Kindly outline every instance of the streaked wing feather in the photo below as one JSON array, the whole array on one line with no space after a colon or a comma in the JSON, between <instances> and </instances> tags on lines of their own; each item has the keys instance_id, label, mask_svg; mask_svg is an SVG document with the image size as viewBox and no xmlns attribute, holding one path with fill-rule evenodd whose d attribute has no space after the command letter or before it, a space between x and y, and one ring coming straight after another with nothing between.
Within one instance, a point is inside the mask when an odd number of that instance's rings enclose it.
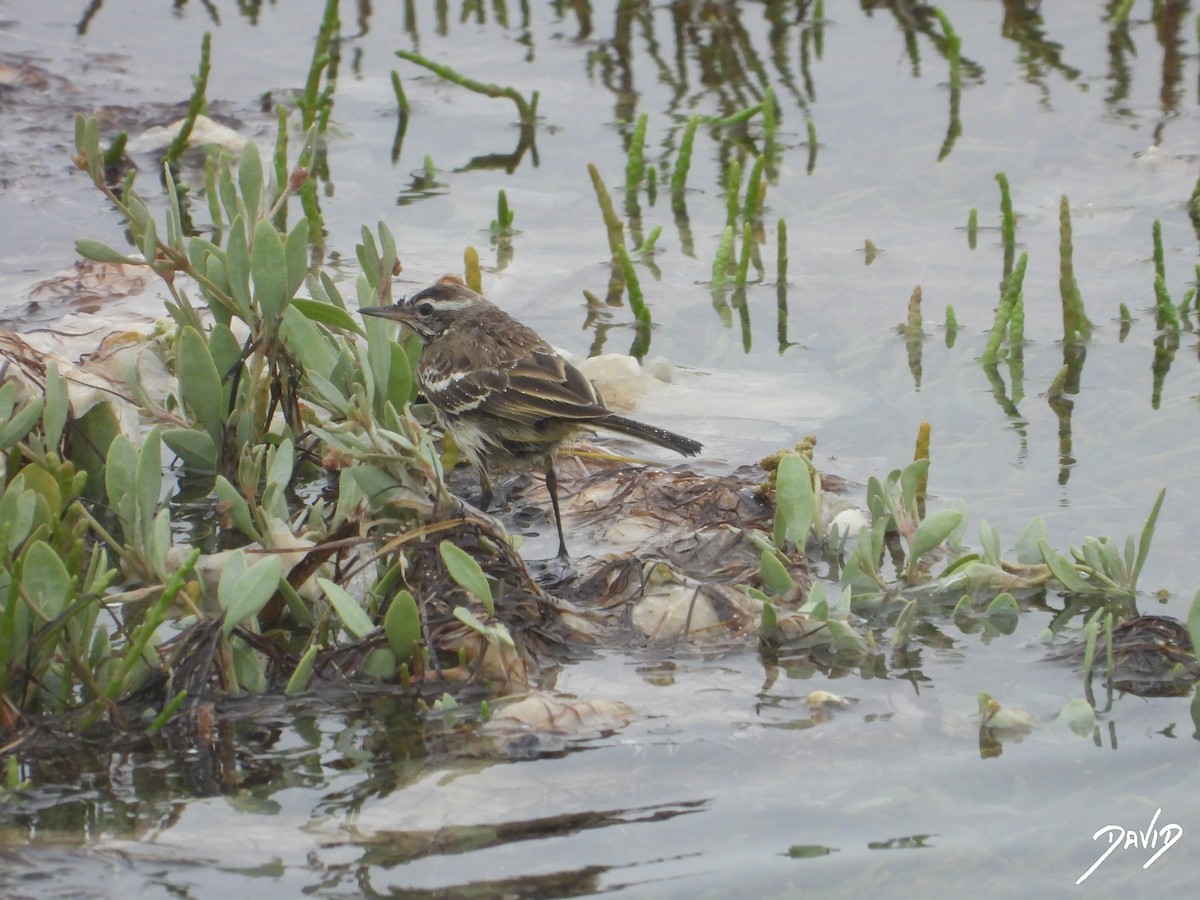
<instances>
[{"instance_id":1,"label":"streaked wing feather","mask_svg":"<svg viewBox=\"0 0 1200 900\"><path fill-rule=\"evenodd\" d=\"M501 373L491 370L478 370L448 382L431 399L435 406L447 414L457 415L479 408L487 403L488 398L496 392L505 390L507 381Z\"/></svg>"},{"instance_id":2,"label":"streaked wing feather","mask_svg":"<svg viewBox=\"0 0 1200 900\"><path fill-rule=\"evenodd\" d=\"M489 395L496 391L503 391L507 386L508 380L505 373L489 368L470 369L468 360L447 355L440 347L428 346L421 359L418 374L422 389L429 401L442 412L451 415L457 415L478 408Z\"/></svg>"},{"instance_id":3,"label":"streaked wing feather","mask_svg":"<svg viewBox=\"0 0 1200 900\"><path fill-rule=\"evenodd\" d=\"M559 418L585 421L605 416L608 411L591 382L576 369L547 347L535 349L531 354L515 362L507 373L507 386L491 395L481 405L481 409L493 415L517 421L531 423L547 418Z\"/></svg>"}]
</instances>

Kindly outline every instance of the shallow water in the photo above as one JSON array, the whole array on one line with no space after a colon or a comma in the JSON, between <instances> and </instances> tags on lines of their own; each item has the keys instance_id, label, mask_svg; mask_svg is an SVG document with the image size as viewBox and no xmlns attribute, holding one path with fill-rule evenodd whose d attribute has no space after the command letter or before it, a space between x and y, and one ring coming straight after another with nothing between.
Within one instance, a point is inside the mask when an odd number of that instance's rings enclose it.
<instances>
[{"instance_id":1,"label":"shallow water","mask_svg":"<svg viewBox=\"0 0 1200 900\"><path fill-rule=\"evenodd\" d=\"M748 328L715 312L707 283L725 215L718 142L701 127L687 185L688 238L662 189L654 206L641 195L642 231L663 225L652 270L638 267L656 326L650 350L681 366L677 393L644 401L643 415L704 440L710 463L733 467L815 432L818 467L860 483L910 460L919 422L933 423L931 492L969 503L971 544L980 518L999 524L1007 547L1031 516L1045 516L1052 545L1064 549L1091 534L1136 534L1161 486L1169 490L1142 583L1141 611L1185 618L1196 587L1198 372L1195 334L1187 330L1155 403L1152 222L1161 220L1168 288L1177 303L1196 279L1197 234L1187 213L1200 157L1196 13L1190 3L1136 4L1125 28L1106 21L1113 3L1006 4L950 1L942 6L962 39L962 85L955 102L939 23L925 7L830 3L819 26L801 4L593 5L589 31L575 4L414 4L342 10L344 36L324 197L329 262L350 273L359 227L384 218L396 233L409 287L461 269L466 244L480 248L486 293L567 350L598 346L582 291L604 296L609 276L606 237L585 164L596 163L621 210L626 144L635 116L648 111L647 153L665 186L687 116L736 112L770 82L781 104L780 165L766 192L764 279L747 290ZM504 751L446 720L421 725L382 699L262 714L227 736L222 781L189 756L138 748L71 767L29 771L30 788L0 799L0 892L8 896L222 895L347 896L442 890L546 896L617 890L637 896L827 893L855 896L908 889L999 896L1068 890L1108 845L1099 828L1180 824L1183 838L1145 870L1154 849L1118 849L1086 880L1085 890L1159 895L1195 882L1190 849L1200 832L1192 698L1115 698L1093 740L1053 721L1066 701L1084 695L1081 675L1038 642L1053 613L1031 609L1012 635L963 634L949 619L928 623L907 656L835 678L800 663L779 671L752 651L715 656L619 649L563 668L555 689L587 699L621 699L636 711L631 724L569 743ZM69 162L72 114L99 110L132 132L179 116L204 30L213 31L212 111L268 147L275 129L260 95L301 88L323 4L310 0L275 6L97 4L88 9L6 9L0 64L36 67L0 86L6 129L0 140L0 317L36 328L56 319L83 331L90 315L31 290L73 262L72 240L83 235L121 245L121 227ZM1011 182L1019 253L1027 250L1024 399L1006 413L979 364L1004 268L996 172ZM1095 330L1067 431L1043 395L1063 363L1059 298L1059 200L1068 195L1073 215L1075 273ZM393 49L410 47L476 77L541 92L536 146L507 171L477 161L519 146L512 104L475 96L396 59ZM977 692L1027 708L1043 726L996 749L980 744ZM918 378L898 325L915 285L922 286L925 332ZM773 223L788 222L787 342L780 350ZM516 215L511 259L502 268L487 231L502 187ZM151 293L103 303L100 316L160 315L162 299ZM602 348L625 352L635 339L627 308L611 308ZM412 110L397 160L391 69L400 71ZM814 715L805 698L824 689L855 701L827 716ZM949 303L961 326L952 348L941 326ZM974 206L981 226L973 249L965 228ZM1135 319L1124 338L1116 318L1123 302ZM432 190L421 183L426 155L438 169ZM145 156L139 187L152 191L152 157ZM816 123L816 155L807 144L806 114ZM961 131L946 149L956 101Z\"/></svg>"}]
</instances>

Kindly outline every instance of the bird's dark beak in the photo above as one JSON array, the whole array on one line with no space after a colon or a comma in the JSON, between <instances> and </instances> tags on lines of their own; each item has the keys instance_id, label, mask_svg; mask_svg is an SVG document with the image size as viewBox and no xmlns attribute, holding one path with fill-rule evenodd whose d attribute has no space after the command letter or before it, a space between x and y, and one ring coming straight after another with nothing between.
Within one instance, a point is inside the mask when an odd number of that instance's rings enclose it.
<instances>
[{"instance_id":1,"label":"bird's dark beak","mask_svg":"<svg viewBox=\"0 0 1200 900\"><path fill-rule=\"evenodd\" d=\"M397 305L369 307L359 309L360 314L366 316L371 316L390 319L403 322L407 320L407 317L402 309Z\"/></svg>"}]
</instances>

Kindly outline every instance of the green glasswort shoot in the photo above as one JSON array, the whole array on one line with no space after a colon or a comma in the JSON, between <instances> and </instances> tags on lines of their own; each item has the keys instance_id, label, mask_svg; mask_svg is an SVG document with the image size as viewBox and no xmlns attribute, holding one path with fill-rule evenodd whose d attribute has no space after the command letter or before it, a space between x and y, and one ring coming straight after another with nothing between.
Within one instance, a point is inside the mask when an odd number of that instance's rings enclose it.
<instances>
[{"instance_id":1,"label":"green glasswort shoot","mask_svg":"<svg viewBox=\"0 0 1200 900\"><path fill-rule=\"evenodd\" d=\"M809 150L806 172L811 175L815 168L815 164L818 150L818 143L815 122L811 116L806 118L807 141Z\"/></svg>"},{"instance_id":2,"label":"green glasswort shoot","mask_svg":"<svg viewBox=\"0 0 1200 900\"><path fill-rule=\"evenodd\" d=\"M733 255L733 225L727 225L723 233L713 263L712 270L711 287L715 292L724 287L727 282L729 268Z\"/></svg>"},{"instance_id":3,"label":"green glasswort shoot","mask_svg":"<svg viewBox=\"0 0 1200 900\"><path fill-rule=\"evenodd\" d=\"M643 180L645 171L644 156L644 148L648 119L648 113L642 113L637 120L630 142L626 170L626 192L631 195L635 193Z\"/></svg>"},{"instance_id":4,"label":"green glasswort shoot","mask_svg":"<svg viewBox=\"0 0 1200 900\"><path fill-rule=\"evenodd\" d=\"M1000 172L995 175L995 179L999 185L1001 196L1002 230L1002 238L1005 245L1015 245L1015 220L1008 180L1004 172Z\"/></svg>"},{"instance_id":5,"label":"green glasswort shoot","mask_svg":"<svg viewBox=\"0 0 1200 900\"><path fill-rule=\"evenodd\" d=\"M396 130L393 140L391 152L391 159L394 164L399 160L409 121L409 108L408 103L399 74L395 69L391 71L391 82L398 106L398 110Z\"/></svg>"},{"instance_id":6,"label":"green glasswort shoot","mask_svg":"<svg viewBox=\"0 0 1200 900\"><path fill-rule=\"evenodd\" d=\"M985 365L993 362L1005 337L1014 308L1018 301L1027 264L1028 254L1023 252L1007 284L1005 292L997 308L992 331L980 360Z\"/></svg>"},{"instance_id":7,"label":"green glasswort shoot","mask_svg":"<svg viewBox=\"0 0 1200 900\"><path fill-rule=\"evenodd\" d=\"M635 250L640 256L644 257L653 252L657 241L662 232L662 225L656 225L649 234Z\"/></svg>"},{"instance_id":8,"label":"green glasswort shoot","mask_svg":"<svg viewBox=\"0 0 1200 900\"><path fill-rule=\"evenodd\" d=\"M1124 25L1127 21L1135 1L1136 0L1121 0L1120 4L1113 13L1111 21L1116 25Z\"/></svg>"},{"instance_id":9,"label":"green glasswort shoot","mask_svg":"<svg viewBox=\"0 0 1200 900\"><path fill-rule=\"evenodd\" d=\"M760 154L756 157L747 183L743 208L743 221L749 222L757 218L761 211L760 207L761 195L763 191L763 180L764 156Z\"/></svg>"},{"instance_id":10,"label":"green glasswort shoot","mask_svg":"<svg viewBox=\"0 0 1200 900\"><path fill-rule=\"evenodd\" d=\"M930 460L931 430L931 423L924 419L919 426L914 448L914 461L923 460ZM928 482L928 469L924 469L916 484L915 498L919 504L923 504L927 496ZM919 285L914 293L918 293L917 304L919 308Z\"/></svg>"},{"instance_id":11,"label":"green glasswort shoot","mask_svg":"<svg viewBox=\"0 0 1200 900\"><path fill-rule=\"evenodd\" d=\"M1164 280L1161 276L1155 275L1156 325L1160 331L1165 331L1172 334L1177 338L1181 329L1181 324L1175 307L1172 301Z\"/></svg>"},{"instance_id":12,"label":"green glasswort shoot","mask_svg":"<svg viewBox=\"0 0 1200 900\"><path fill-rule=\"evenodd\" d=\"M775 142L778 123L778 109L773 87L768 86L764 94L762 103L763 111L763 128L764 140L768 146L772 146Z\"/></svg>"},{"instance_id":13,"label":"green glasswort shoot","mask_svg":"<svg viewBox=\"0 0 1200 900\"><path fill-rule=\"evenodd\" d=\"M787 226L784 217L779 217L777 224L777 284L783 285L787 282L788 259L787 236Z\"/></svg>"},{"instance_id":14,"label":"green glasswort shoot","mask_svg":"<svg viewBox=\"0 0 1200 900\"><path fill-rule=\"evenodd\" d=\"M968 219L967 230L968 241L970 249L976 249L977 243L978 221L978 208L972 207L969 213Z\"/></svg>"},{"instance_id":15,"label":"green glasswort shoot","mask_svg":"<svg viewBox=\"0 0 1200 900\"><path fill-rule=\"evenodd\" d=\"M339 54L337 36L341 25L338 15L338 0L327 0L321 24L315 42L303 93L297 102L302 114L303 127L306 131L314 125L319 125L318 130L322 133L326 130L333 103L334 80ZM322 75L327 79L325 89L321 89Z\"/></svg>"},{"instance_id":16,"label":"green glasswort shoot","mask_svg":"<svg viewBox=\"0 0 1200 900\"><path fill-rule=\"evenodd\" d=\"M688 121L684 131L675 165L672 173L671 188L673 198L676 202L681 201L686 185L687 176L690 166L695 136L700 120L700 116L692 116Z\"/></svg>"},{"instance_id":17,"label":"green glasswort shoot","mask_svg":"<svg viewBox=\"0 0 1200 900\"><path fill-rule=\"evenodd\" d=\"M286 107L281 104L276 108L277 117L277 135L275 148L272 160L272 166L276 184L286 184L289 178L288 159L288 131L287 127L288 113ZM272 220L278 230L287 231L287 212L285 200L276 204L272 211Z\"/></svg>"},{"instance_id":18,"label":"green glasswort shoot","mask_svg":"<svg viewBox=\"0 0 1200 900\"><path fill-rule=\"evenodd\" d=\"M1177 336L1169 328L1163 327L1153 338L1154 353L1152 365L1151 409L1156 410L1160 409L1162 391L1177 351L1179 342Z\"/></svg>"},{"instance_id":19,"label":"green glasswort shoot","mask_svg":"<svg viewBox=\"0 0 1200 900\"><path fill-rule=\"evenodd\" d=\"M115 168L121 161L124 156L127 143L128 135L126 131L122 130L117 133L110 145L104 152L103 157L106 168L111 169Z\"/></svg>"},{"instance_id":20,"label":"green glasswort shoot","mask_svg":"<svg viewBox=\"0 0 1200 900\"><path fill-rule=\"evenodd\" d=\"M950 69L950 84L952 89L957 89L961 86L960 61L961 38L955 31L948 17L941 8L934 8L934 13L942 27L946 43L946 48Z\"/></svg>"},{"instance_id":21,"label":"green glasswort shoot","mask_svg":"<svg viewBox=\"0 0 1200 900\"><path fill-rule=\"evenodd\" d=\"M617 259L618 249L624 247L623 225L614 208L611 197L596 166L590 162L587 167L589 172L606 227L610 249L614 259Z\"/></svg>"},{"instance_id":22,"label":"green glasswort shoot","mask_svg":"<svg viewBox=\"0 0 1200 900\"><path fill-rule=\"evenodd\" d=\"M1177 338L1182 326L1166 285L1165 272L1165 263L1160 220L1156 219L1152 227L1153 255L1155 270L1154 284L1156 315L1156 327L1161 331L1166 330Z\"/></svg>"},{"instance_id":23,"label":"green glasswort shoot","mask_svg":"<svg viewBox=\"0 0 1200 900\"><path fill-rule=\"evenodd\" d=\"M1161 221L1155 218L1152 227L1152 235L1153 257L1156 278L1161 278L1165 280L1165 259L1162 240Z\"/></svg>"},{"instance_id":24,"label":"green glasswort shoot","mask_svg":"<svg viewBox=\"0 0 1200 900\"><path fill-rule=\"evenodd\" d=\"M717 129L741 125L747 123L751 118L763 111L763 105L761 102L731 115L721 118L706 117L705 122L712 127Z\"/></svg>"},{"instance_id":25,"label":"green glasswort shoot","mask_svg":"<svg viewBox=\"0 0 1200 900\"><path fill-rule=\"evenodd\" d=\"M905 338L909 369L914 379L914 383L919 389L923 372L923 361L922 363L924 333L921 307L922 297L922 290L920 285L916 285L910 297L907 312L907 320L899 329Z\"/></svg>"},{"instance_id":26,"label":"green glasswort shoot","mask_svg":"<svg viewBox=\"0 0 1200 900\"><path fill-rule=\"evenodd\" d=\"M1060 277L1059 281L1062 309L1064 336L1064 342L1074 342L1087 339L1091 336L1092 325L1085 313L1082 300L1074 272L1072 259L1073 255L1072 230L1068 197L1063 195L1060 202Z\"/></svg>"},{"instance_id":27,"label":"green glasswort shoot","mask_svg":"<svg viewBox=\"0 0 1200 900\"><path fill-rule=\"evenodd\" d=\"M153 736L168 723L188 696L188 691L184 689L170 699L146 730L147 736Z\"/></svg>"},{"instance_id":28,"label":"green glasswort shoot","mask_svg":"<svg viewBox=\"0 0 1200 900\"><path fill-rule=\"evenodd\" d=\"M1019 359L1023 352L1024 340L1024 322L1025 318L1023 296L1023 291L1018 289L1012 301L1012 308L1009 318L1008 339L1011 355L1013 360Z\"/></svg>"},{"instance_id":29,"label":"green glasswort shoot","mask_svg":"<svg viewBox=\"0 0 1200 900\"><path fill-rule=\"evenodd\" d=\"M504 87L494 84L478 82L444 65L434 62L419 54L404 50L396 50L396 55L400 58L430 70L442 78L476 93L493 98L503 97L509 99L516 105L521 122L524 127L532 129L536 123L537 106L539 95L535 90L528 100L512 87Z\"/></svg>"},{"instance_id":30,"label":"green glasswort shoot","mask_svg":"<svg viewBox=\"0 0 1200 900\"><path fill-rule=\"evenodd\" d=\"M314 244L320 245L323 241L324 229L317 191L317 177L309 177L309 173L318 163L316 148L316 127L308 129L304 144L291 175L286 182L288 189L285 193L298 192L302 209L309 224L309 232ZM277 202L281 209L285 198L282 194ZM286 127L286 122L281 121L281 129Z\"/></svg>"},{"instance_id":31,"label":"green glasswort shoot","mask_svg":"<svg viewBox=\"0 0 1200 900\"><path fill-rule=\"evenodd\" d=\"M614 208L611 197L595 164L588 163L588 169L602 213L606 228L613 261L620 269L624 279L631 307L639 323L647 326L650 322L650 316L642 295L639 282L625 243L622 223Z\"/></svg>"},{"instance_id":32,"label":"green glasswort shoot","mask_svg":"<svg viewBox=\"0 0 1200 900\"><path fill-rule=\"evenodd\" d=\"M193 91L187 112L176 135L169 146L165 160L170 164L176 163L188 147L189 138L197 117L206 109L206 91L210 68L211 32L205 32L202 38L199 71L193 78Z\"/></svg>"},{"instance_id":33,"label":"green glasswort shoot","mask_svg":"<svg viewBox=\"0 0 1200 900\"><path fill-rule=\"evenodd\" d=\"M409 113L409 105L398 70L391 70L391 83L400 113L406 115Z\"/></svg>"},{"instance_id":34,"label":"green glasswort shoot","mask_svg":"<svg viewBox=\"0 0 1200 900\"><path fill-rule=\"evenodd\" d=\"M787 230L786 221L781 217L777 224L777 272L776 289L777 311L777 338L780 352L781 356L791 345L788 339L788 309L787 286L788 253L787 242Z\"/></svg>"},{"instance_id":35,"label":"green glasswort shoot","mask_svg":"<svg viewBox=\"0 0 1200 900\"><path fill-rule=\"evenodd\" d=\"M617 257L624 276L631 310L634 314L639 323L647 324L651 322L649 311L645 303L638 278L632 261L626 248L622 245L618 248Z\"/></svg>"},{"instance_id":36,"label":"green glasswort shoot","mask_svg":"<svg viewBox=\"0 0 1200 900\"><path fill-rule=\"evenodd\" d=\"M739 289L744 289L747 283L752 251L754 244L754 238L751 224L747 221L743 227L742 244L735 285Z\"/></svg>"},{"instance_id":37,"label":"green glasswort shoot","mask_svg":"<svg viewBox=\"0 0 1200 900\"><path fill-rule=\"evenodd\" d=\"M478 252L474 246L468 246L464 252L465 283L469 288L477 293L482 293L482 279Z\"/></svg>"},{"instance_id":38,"label":"green glasswort shoot","mask_svg":"<svg viewBox=\"0 0 1200 900\"><path fill-rule=\"evenodd\" d=\"M1070 374L1069 366L1064 365L1058 371L1045 392L1047 399L1054 401L1062 398L1066 391L1067 381Z\"/></svg>"},{"instance_id":39,"label":"green glasswort shoot","mask_svg":"<svg viewBox=\"0 0 1200 900\"><path fill-rule=\"evenodd\" d=\"M497 218L490 224L490 230L493 235L498 236L511 235L514 218L514 214L508 203L506 193L502 188L498 191L497 206Z\"/></svg>"},{"instance_id":40,"label":"green glasswort shoot","mask_svg":"<svg viewBox=\"0 0 1200 900\"><path fill-rule=\"evenodd\" d=\"M1019 292L1014 303L1009 325L1009 345L1008 362L1011 378L1010 400L1014 407L1024 399L1024 322L1025 318L1023 292Z\"/></svg>"},{"instance_id":41,"label":"green glasswort shoot","mask_svg":"<svg viewBox=\"0 0 1200 900\"><path fill-rule=\"evenodd\" d=\"M739 213L739 200L741 180L741 166L737 160L732 160L727 168L725 176L726 212L726 225L731 226L735 224Z\"/></svg>"},{"instance_id":42,"label":"green glasswort shoot","mask_svg":"<svg viewBox=\"0 0 1200 900\"><path fill-rule=\"evenodd\" d=\"M921 285L916 285L911 295L907 309L907 318L903 329L905 334L910 338L915 338L923 335L923 321L921 309L922 295Z\"/></svg>"}]
</instances>

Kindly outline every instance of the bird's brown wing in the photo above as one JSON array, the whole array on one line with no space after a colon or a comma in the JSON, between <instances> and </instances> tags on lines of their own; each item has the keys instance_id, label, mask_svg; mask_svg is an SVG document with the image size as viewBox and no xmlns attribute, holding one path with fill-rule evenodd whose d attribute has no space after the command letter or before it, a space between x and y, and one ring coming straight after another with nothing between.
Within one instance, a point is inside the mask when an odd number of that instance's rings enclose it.
<instances>
[{"instance_id":1,"label":"bird's brown wing","mask_svg":"<svg viewBox=\"0 0 1200 900\"><path fill-rule=\"evenodd\" d=\"M547 346L536 347L497 372L505 377L504 388L492 391L481 403L480 409L497 417L527 424L533 424L546 419L559 419L584 421L603 417L609 412L589 379Z\"/></svg>"},{"instance_id":2,"label":"bird's brown wing","mask_svg":"<svg viewBox=\"0 0 1200 900\"><path fill-rule=\"evenodd\" d=\"M522 346L492 345L484 360L455 357L436 342L427 346L422 355L419 374L423 391L431 403L446 415L461 415L476 412L523 424L535 424L547 418L584 421L604 417L609 411L591 382L577 369L529 331L534 340Z\"/></svg>"},{"instance_id":3,"label":"bird's brown wing","mask_svg":"<svg viewBox=\"0 0 1200 900\"><path fill-rule=\"evenodd\" d=\"M418 375L422 390L428 400L440 411L451 416L461 415L479 409L492 394L507 390L508 380L506 373L490 366L477 366L468 359L449 354L435 342L424 349L418 369Z\"/></svg>"}]
</instances>

